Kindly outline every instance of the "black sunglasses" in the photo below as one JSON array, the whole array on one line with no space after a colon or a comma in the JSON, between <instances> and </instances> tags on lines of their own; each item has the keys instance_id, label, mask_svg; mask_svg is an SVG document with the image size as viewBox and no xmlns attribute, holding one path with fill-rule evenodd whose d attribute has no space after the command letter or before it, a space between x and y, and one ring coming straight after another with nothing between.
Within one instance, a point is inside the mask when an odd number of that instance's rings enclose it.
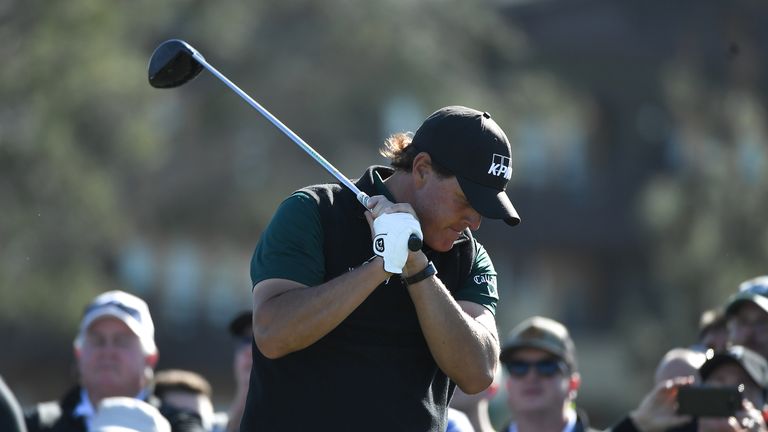
<instances>
[{"instance_id":1,"label":"black sunglasses","mask_svg":"<svg viewBox=\"0 0 768 432\"><path fill-rule=\"evenodd\" d=\"M117 308L122 311L127 313L135 319L140 322L142 322L140 311L136 309L128 306L118 301L113 300L105 303L98 303L90 305L84 310L83 317L92 311L112 306Z\"/></svg>"},{"instance_id":2,"label":"black sunglasses","mask_svg":"<svg viewBox=\"0 0 768 432\"><path fill-rule=\"evenodd\" d=\"M537 374L542 377L551 377L559 373L564 373L567 369L566 365L562 361L554 359L548 359L535 362L529 362L518 360L511 360L503 363L510 375L517 377L523 377L527 375L531 368L535 369Z\"/></svg>"}]
</instances>

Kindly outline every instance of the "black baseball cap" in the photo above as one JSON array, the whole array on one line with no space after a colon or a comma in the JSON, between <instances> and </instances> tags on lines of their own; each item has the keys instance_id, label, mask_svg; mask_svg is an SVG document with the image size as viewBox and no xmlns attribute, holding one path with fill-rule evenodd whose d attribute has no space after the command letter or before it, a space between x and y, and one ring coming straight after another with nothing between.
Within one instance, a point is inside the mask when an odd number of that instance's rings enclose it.
<instances>
[{"instance_id":1,"label":"black baseball cap","mask_svg":"<svg viewBox=\"0 0 768 432\"><path fill-rule=\"evenodd\" d=\"M520 222L520 217L506 194L505 190L512 173L510 144L504 132L488 113L461 106L449 106L440 109L429 116L415 133L411 144L419 151L427 152L435 162L455 175L462 190L473 208L483 216L492 219L501 219L513 226Z\"/></svg>"},{"instance_id":2,"label":"black baseball cap","mask_svg":"<svg viewBox=\"0 0 768 432\"><path fill-rule=\"evenodd\" d=\"M704 381L720 366L727 363L734 363L740 366L750 377L755 383L765 391L768 387L768 362L759 354L749 349L742 346L731 346L727 350L714 353L710 350L707 354L707 359L698 371Z\"/></svg>"},{"instance_id":3,"label":"black baseball cap","mask_svg":"<svg viewBox=\"0 0 768 432\"><path fill-rule=\"evenodd\" d=\"M230 334L235 337L246 336L248 335L251 328L252 322L252 311L242 311L233 318L229 324L228 329Z\"/></svg>"}]
</instances>

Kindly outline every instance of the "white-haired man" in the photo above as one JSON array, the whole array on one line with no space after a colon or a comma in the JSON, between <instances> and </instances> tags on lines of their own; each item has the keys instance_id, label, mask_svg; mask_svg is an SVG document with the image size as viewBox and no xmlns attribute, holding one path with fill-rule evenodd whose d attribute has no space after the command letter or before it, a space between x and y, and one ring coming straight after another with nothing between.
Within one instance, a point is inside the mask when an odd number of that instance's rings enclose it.
<instances>
[{"instance_id":1,"label":"white-haired man","mask_svg":"<svg viewBox=\"0 0 768 432\"><path fill-rule=\"evenodd\" d=\"M26 421L29 432L85 432L89 430L98 406L103 399L121 396L144 400L157 405L157 400L151 397L149 388L158 358L158 351L154 339L154 325L146 302L132 294L115 290L98 295L85 309L74 343L74 351L80 383L66 393L61 400L42 403L26 414ZM187 413L161 407L163 413L171 423L175 432L188 431L203 431L199 421Z\"/></svg>"}]
</instances>

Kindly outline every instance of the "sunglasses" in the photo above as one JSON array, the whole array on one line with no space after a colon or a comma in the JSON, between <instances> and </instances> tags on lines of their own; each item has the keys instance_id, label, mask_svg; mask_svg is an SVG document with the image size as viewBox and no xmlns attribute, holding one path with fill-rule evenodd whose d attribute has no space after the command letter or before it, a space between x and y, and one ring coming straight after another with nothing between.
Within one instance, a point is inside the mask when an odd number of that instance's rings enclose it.
<instances>
[{"instance_id":1,"label":"sunglasses","mask_svg":"<svg viewBox=\"0 0 768 432\"><path fill-rule=\"evenodd\" d=\"M518 360L511 360L503 363L504 365L510 375L520 378L526 376L531 369L533 368L540 377L551 377L559 373L564 373L567 369L566 365L562 361L553 359L547 359L534 362L529 362Z\"/></svg>"},{"instance_id":2,"label":"sunglasses","mask_svg":"<svg viewBox=\"0 0 768 432\"><path fill-rule=\"evenodd\" d=\"M128 314L138 321L138 322L142 322L141 313L136 309L128 306L118 301L113 300L108 302L102 303L98 303L89 305L84 311L83 316L95 310L110 307L115 307L120 310Z\"/></svg>"}]
</instances>

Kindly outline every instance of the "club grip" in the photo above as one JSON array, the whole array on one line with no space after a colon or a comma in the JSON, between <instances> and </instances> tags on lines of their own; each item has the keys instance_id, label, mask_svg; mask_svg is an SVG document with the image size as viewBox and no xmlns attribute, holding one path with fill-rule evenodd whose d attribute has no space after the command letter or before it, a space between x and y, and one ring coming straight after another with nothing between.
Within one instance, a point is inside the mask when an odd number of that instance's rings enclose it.
<instances>
[{"instance_id":1,"label":"club grip","mask_svg":"<svg viewBox=\"0 0 768 432\"><path fill-rule=\"evenodd\" d=\"M416 234L411 234L408 241L408 247L410 251L417 251L421 249L423 245L423 243L422 239L417 236Z\"/></svg>"}]
</instances>

